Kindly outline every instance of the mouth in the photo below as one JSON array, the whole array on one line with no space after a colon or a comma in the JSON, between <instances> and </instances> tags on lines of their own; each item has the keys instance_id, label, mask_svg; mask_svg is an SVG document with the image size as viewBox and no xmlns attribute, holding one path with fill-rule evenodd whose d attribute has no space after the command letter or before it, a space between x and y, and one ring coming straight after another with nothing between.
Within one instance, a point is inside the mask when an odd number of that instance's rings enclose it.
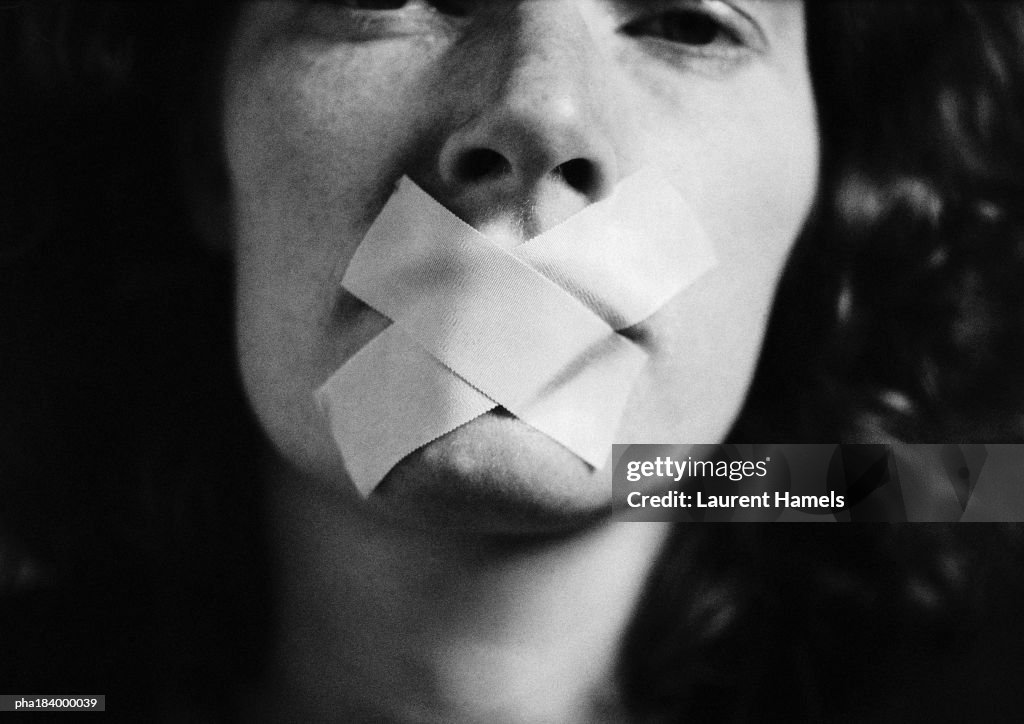
<instances>
[{"instance_id":1,"label":"mouth","mask_svg":"<svg viewBox=\"0 0 1024 724\"><path fill-rule=\"evenodd\" d=\"M644 322L636 324L617 331L619 335L639 346L649 353L652 349L654 344L654 335L651 327Z\"/></svg>"},{"instance_id":2,"label":"mouth","mask_svg":"<svg viewBox=\"0 0 1024 724\"><path fill-rule=\"evenodd\" d=\"M715 264L714 254L678 199L658 197L654 181L638 176L622 181L613 206L595 205L510 252L493 243L493 236L516 231L506 223L473 228L409 178L404 178L351 258L340 285L366 303L364 332L380 331L337 369L317 393L357 488L367 496L393 471L387 489L404 489L406 481L425 476L439 490L464 488L478 498L481 489L504 495L515 489L543 498L554 489L559 505L573 499L591 476L606 464L609 446L636 381L658 342L653 323L647 322L664 304ZM693 227L693 243L680 247L676 224L667 232L665 211L675 209L681 227ZM382 332L372 322L385 323L396 320ZM493 413L495 403L511 406Z\"/></svg>"}]
</instances>

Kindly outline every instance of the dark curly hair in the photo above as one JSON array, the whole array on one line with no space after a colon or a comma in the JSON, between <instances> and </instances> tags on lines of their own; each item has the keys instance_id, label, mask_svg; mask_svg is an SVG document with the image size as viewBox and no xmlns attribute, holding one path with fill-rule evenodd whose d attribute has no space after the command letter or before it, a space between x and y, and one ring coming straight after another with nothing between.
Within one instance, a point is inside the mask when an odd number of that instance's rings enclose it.
<instances>
[{"instance_id":1,"label":"dark curly hair","mask_svg":"<svg viewBox=\"0 0 1024 724\"><path fill-rule=\"evenodd\" d=\"M817 214L806 229L778 295L774 323L741 432L745 437L828 441L1017 442L1024 438L1024 343L1024 294L1018 281L1024 258L1021 161L1024 150L1024 6L1015 2L866 2L808 3L810 53L823 140L822 185Z\"/></svg>"},{"instance_id":2,"label":"dark curly hair","mask_svg":"<svg viewBox=\"0 0 1024 724\"><path fill-rule=\"evenodd\" d=\"M5 661L7 688L127 691L123 707L153 712L173 700L229 718L232 691L258 673L270 616L257 469L261 434L247 409L234 366L230 264L197 240L181 181L183 159L199 159L217 174L220 150L214 128L217 55L234 9L209 3L37 2L0 3L0 140L4 161L0 177L0 401L0 621L6 650L29 653ZM810 50L823 139L822 183L817 204L783 278L754 386L730 439L759 442L1020 442L1024 432L1024 275L1024 222L1020 213L1024 154L1024 2L851 0L807 3ZM679 526L656 570L622 653L621 683L626 703L639 721L914 719L893 692L911 680L919 686L939 652L965 653L981 628L981 615L1013 600L1023 544L1017 528L917 526L700 526ZM916 703L918 716L954 720L957 711Z\"/></svg>"}]
</instances>

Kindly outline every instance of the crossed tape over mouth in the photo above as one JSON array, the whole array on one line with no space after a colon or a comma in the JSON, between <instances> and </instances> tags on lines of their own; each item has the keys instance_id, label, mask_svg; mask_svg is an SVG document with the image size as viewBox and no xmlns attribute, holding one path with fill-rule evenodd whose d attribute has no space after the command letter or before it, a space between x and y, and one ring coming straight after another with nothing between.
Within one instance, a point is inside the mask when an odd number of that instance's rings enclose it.
<instances>
[{"instance_id":1,"label":"crossed tape over mouth","mask_svg":"<svg viewBox=\"0 0 1024 724\"><path fill-rule=\"evenodd\" d=\"M649 356L645 350L617 332L644 320L716 264L714 252L692 209L661 173L649 168L623 180L606 199L589 206L559 225L510 250L503 249L439 203L405 176L356 250L343 276L342 287L393 322L348 360L315 392L354 485L367 496L406 455L499 406L569 449L593 468L603 467L633 385Z\"/></svg>"}]
</instances>

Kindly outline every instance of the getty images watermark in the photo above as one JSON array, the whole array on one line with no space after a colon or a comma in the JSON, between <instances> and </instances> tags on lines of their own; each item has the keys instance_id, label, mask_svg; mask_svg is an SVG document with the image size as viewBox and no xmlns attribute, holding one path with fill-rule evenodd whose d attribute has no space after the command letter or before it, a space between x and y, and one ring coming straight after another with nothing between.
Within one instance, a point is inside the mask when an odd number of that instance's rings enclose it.
<instances>
[{"instance_id":1,"label":"getty images watermark","mask_svg":"<svg viewBox=\"0 0 1024 724\"><path fill-rule=\"evenodd\" d=\"M841 510L846 506L846 497L831 491L821 495L800 495L778 490L740 493L706 492L696 485L692 491L672 490L646 493L641 490L631 490L626 495L626 505L631 508L704 509L708 508L741 509L782 507L787 508ZM721 459L721 447L715 446L712 459L688 457L680 459L665 455L657 455L652 459L626 459L625 464L625 480L631 484L648 480L680 483L684 481L722 481L744 486L744 491L752 484L759 487L769 478L771 455L756 460L742 459Z\"/></svg>"},{"instance_id":2,"label":"getty images watermark","mask_svg":"<svg viewBox=\"0 0 1024 724\"><path fill-rule=\"evenodd\" d=\"M692 494L675 489L661 494L649 495L635 490L628 493L625 503L632 508L769 508L773 507L842 509L846 503L845 496L831 491L826 495L799 495L781 491L740 494L705 493L697 488ZM626 479L630 482L638 482L646 478L671 479L678 483L685 479L720 479L738 483L758 478L767 479L771 457L767 456L762 460L753 461L695 460L691 457L681 461L659 456L652 461L628 461Z\"/></svg>"},{"instance_id":3,"label":"getty images watermark","mask_svg":"<svg viewBox=\"0 0 1024 724\"><path fill-rule=\"evenodd\" d=\"M1024 445L789 444L723 445L613 445L613 507L620 519L636 521L739 522L754 521L1024 521Z\"/></svg>"}]
</instances>

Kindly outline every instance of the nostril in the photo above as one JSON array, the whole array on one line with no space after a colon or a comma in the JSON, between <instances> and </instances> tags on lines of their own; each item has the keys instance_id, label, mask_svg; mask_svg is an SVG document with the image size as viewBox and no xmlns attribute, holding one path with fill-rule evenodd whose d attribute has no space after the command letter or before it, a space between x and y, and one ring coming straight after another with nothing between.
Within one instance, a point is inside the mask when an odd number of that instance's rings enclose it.
<instances>
[{"instance_id":1,"label":"nostril","mask_svg":"<svg viewBox=\"0 0 1024 724\"><path fill-rule=\"evenodd\" d=\"M570 187L584 194L590 194L596 185L596 171L594 165L586 159L573 159L558 166L555 171Z\"/></svg>"},{"instance_id":2,"label":"nostril","mask_svg":"<svg viewBox=\"0 0 1024 724\"><path fill-rule=\"evenodd\" d=\"M510 173L512 169L511 164L503 155L493 150L480 148L468 151L461 156L456 165L455 172L456 176L460 181L469 182L479 181L488 178L501 176Z\"/></svg>"}]
</instances>

